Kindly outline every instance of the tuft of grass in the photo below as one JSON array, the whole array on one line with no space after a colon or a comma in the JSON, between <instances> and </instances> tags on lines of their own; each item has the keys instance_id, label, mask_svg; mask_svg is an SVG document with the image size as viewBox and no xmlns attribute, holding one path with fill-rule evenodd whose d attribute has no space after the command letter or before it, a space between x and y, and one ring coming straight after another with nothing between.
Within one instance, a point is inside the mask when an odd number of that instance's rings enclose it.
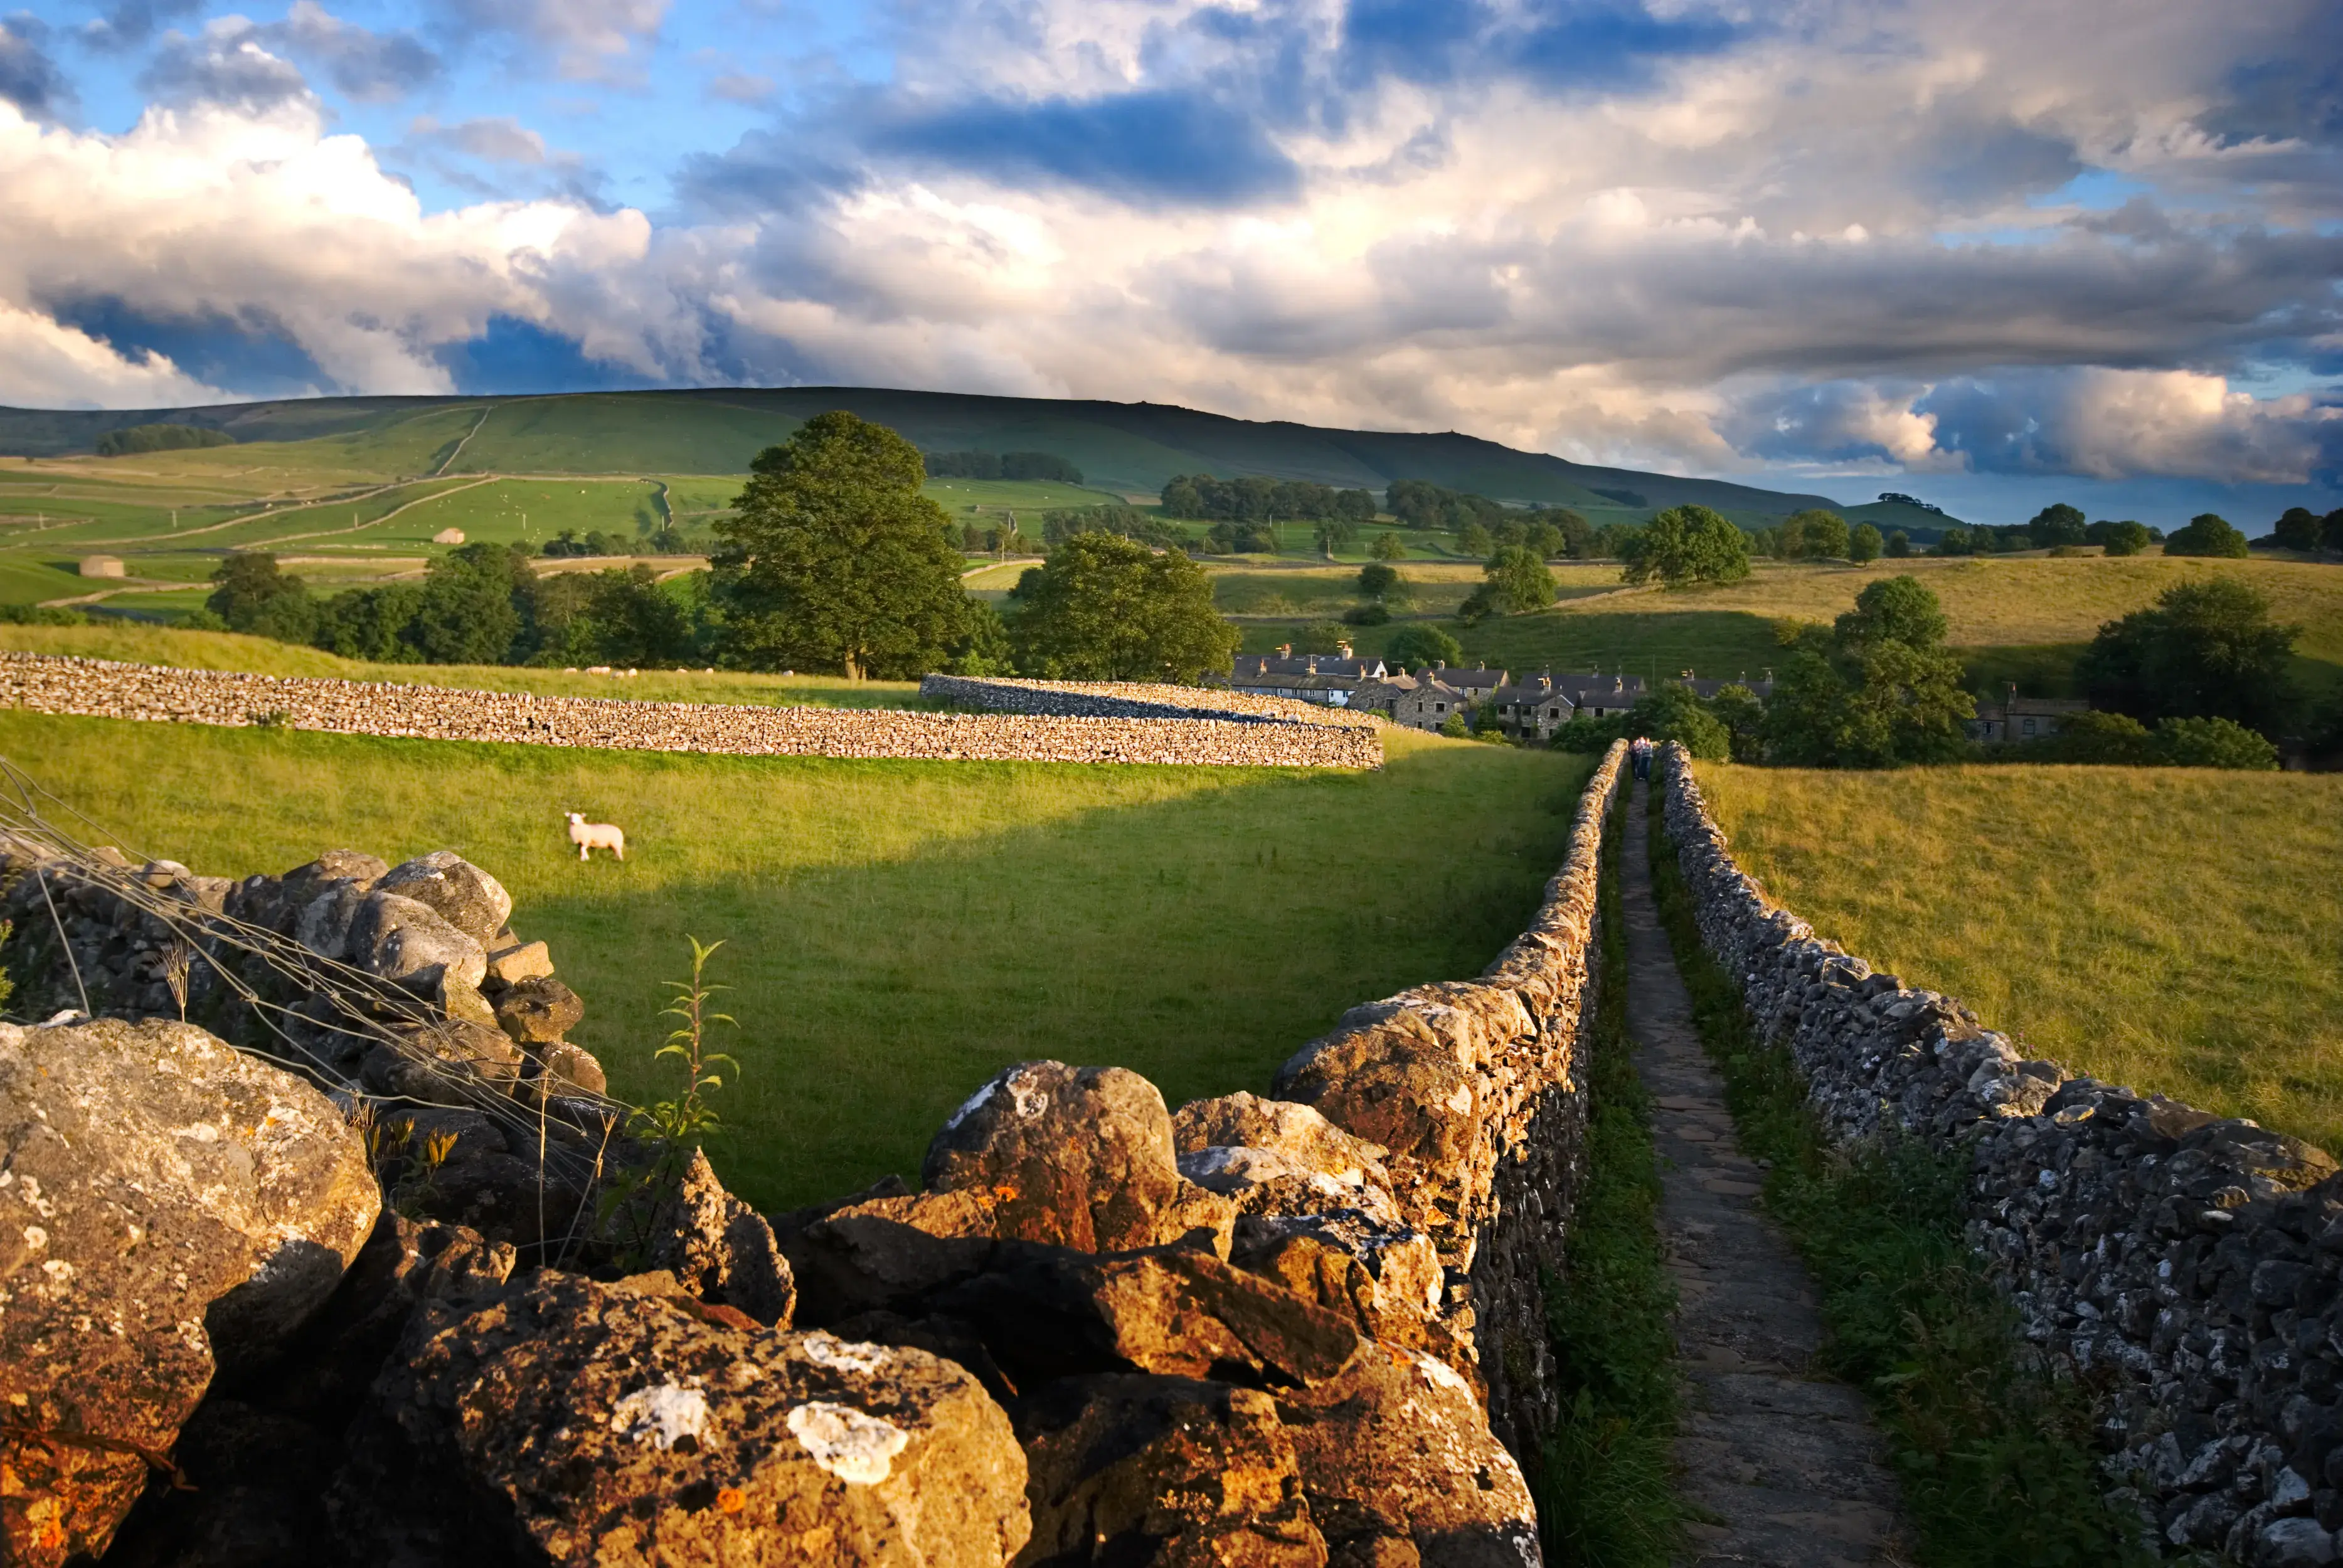
<instances>
[{"instance_id":1,"label":"tuft of grass","mask_svg":"<svg viewBox=\"0 0 2343 1568\"><path fill-rule=\"evenodd\" d=\"M545 940L588 1011L572 1038L602 1060L617 1094L637 1103L670 1097L650 1059L670 996L659 981L690 931L720 931L742 1075L726 1084L720 1168L729 1184L767 1210L809 1201L917 1169L929 1138L959 1101L1001 1066L1038 1058L1131 1067L1157 1083L1169 1101L1265 1087L1276 1064L1358 1002L1414 984L1475 973L1521 930L1561 856L1589 759L1393 732L1379 772L701 757L452 743L0 713L0 750L99 824L77 833L227 876L282 871L340 845L397 859L447 847L484 866L510 890L522 935ZM629 858L579 863L560 814L572 809L626 829Z\"/></svg>"},{"instance_id":2,"label":"tuft of grass","mask_svg":"<svg viewBox=\"0 0 2343 1568\"><path fill-rule=\"evenodd\" d=\"M2034 1055L2334 1147L2343 1146L2343 936L2333 919L2336 889L2343 884L2343 776L2161 769L1970 767L1875 772L1824 772L1700 764L1696 776L1744 869L1823 934L1910 982L1956 996Z\"/></svg>"},{"instance_id":3,"label":"tuft of grass","mask_svg":"<svg viewBox=\"0 0 2343 1568\"><path fill-rule=\"evenodd\" d=\"M1626 1024L1626 940L1619 884L1620 819L1632 795L1622 790L1606 826L1599 904L1600 984L1595 1019L1580 1064L1590 1102L1585 1175L1568 1239L1566 1276L1548 1282L1548 1328L1564 1416L1543 1445L1535 1477L1543 1540L1550 1562L1573 1568L1664 1568L1672 1559L1684 1520L1672 1477L1679 1400L1671 1328L1676 1295L1664 1264L1657 1226L1662 1189L1651 1130L1651 1100L1634 1065Z\"/></svg>"},{"instance_id":4,"label":"tuft of grass","mask_svg":"<svg viewBox=\"0 0 2343 1568\"><path fill-rule=\"evenodd\" d=\"M2137 1518L2127 1519L2107 1500L2092 1438L2091 1390L2059 1370L2031 1363L2011 1308L1962 1240L1966 1163L1956 1155L1902 1138L1834 1151L1809 1107L1805 1086L1785 1050L1765 1046L1750 1029L1737 985L1702 947L1674 851L1656 826L1651 840L1655 899L1690 993L1702 1040L1725 1079L1727 1100L1744 1151L1771 1166L1763 1200L1795 1241L1815 1281L1828 1335L1824 1358L1833 1373L1866 1392L1886 1436L1926 1568L2128 1568L2157 1561L2137 1542Z\"/></svg>"}]
</instances>

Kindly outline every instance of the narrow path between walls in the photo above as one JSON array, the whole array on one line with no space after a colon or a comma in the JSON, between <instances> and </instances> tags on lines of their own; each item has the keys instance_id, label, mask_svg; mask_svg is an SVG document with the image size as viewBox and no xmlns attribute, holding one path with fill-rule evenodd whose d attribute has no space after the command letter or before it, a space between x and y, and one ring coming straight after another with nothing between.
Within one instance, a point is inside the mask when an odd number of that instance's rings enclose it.
<instances>
[{"instance_id":1,"label":"narrow path between walls","mask_svg":"<svg viewBox=\"0 0 2343 1568\"><path fill-rule=\"evenodd\" d=\"M1825 1338L1815 1292L1801 1261L1758 1205L1764 1172L1738 1150L1721 1079L1706 1059L1653 893L1649 867L1648 785L1638 784L1627 816L1621 866L1629 971L1627 1020L1638 1071L1654 1099L1654 1136L1662 1164L1662 1241L1680 1297L1674 1332L1685 1399L1676 1451L1681 1493L1693 1515L1681 1564L1815 1568L1905 1563L1895 1482L1859 1392L1808 1370Z\"/></svg>"}]
</instances>

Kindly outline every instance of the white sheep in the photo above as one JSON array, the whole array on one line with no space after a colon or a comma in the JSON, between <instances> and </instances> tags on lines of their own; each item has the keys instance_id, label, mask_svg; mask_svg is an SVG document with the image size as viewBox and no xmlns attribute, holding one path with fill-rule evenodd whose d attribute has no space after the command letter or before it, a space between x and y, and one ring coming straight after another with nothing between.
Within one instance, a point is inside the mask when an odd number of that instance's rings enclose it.
<instances>
[{"instance_id":1,"label":"white sheep","mask_svg":"<svg viewBox=\"0 0 2343 1568\"><path fill-rule=\"evenodd\" d=\"M616 825L587 823L580 812L568 812L568 838L578 847L580 861L588 859L591 848L605 848L613 851L619 860L625 859L625 835Z\"/></svg>"}]
</instances>

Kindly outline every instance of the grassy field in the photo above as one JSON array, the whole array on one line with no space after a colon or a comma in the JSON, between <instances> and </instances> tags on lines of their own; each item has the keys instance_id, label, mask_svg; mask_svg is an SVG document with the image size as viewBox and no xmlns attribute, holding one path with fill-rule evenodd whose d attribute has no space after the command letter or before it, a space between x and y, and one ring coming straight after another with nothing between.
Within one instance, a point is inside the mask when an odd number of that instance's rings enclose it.
<instances>
[{"instance_id":1,"label":"grassy field","mask_svg":"<svg viewBox=\"0 0 2343 1568\"><path fill-rule=\"evenodd\" d=\"M2159 1092L2343 1150L2343 926L2338 923L2336 889L2343 887L2343 777L2170 769L1967 768L1835 774L1702 764L1699 778L1744 869L1825 936L1909 981L1958 996L2033 1053L2145 1092Z\"/></svg>"},{"instance_id":2,"label":"grassy field","mask_svg":"<svg viewBox=\"0 0 2343 1568\"><path fill-rule=\"evenodd\" d=\"M1624 589L1613 565L1563 566L1554 569L1566 597L1555 608L1532 615L1495 618L1470 628L1449 626L1470 658L1513 668L1603 668L1665 676L1690 668L1704 676L1757 674L1780 659L1776 624L1784 620L1826 621L1850 608L1865 584L1907 571L1936 591L1950 623L1949 640L1968 666L1973 684L1993 688L2015 678L2031 694L2059 695L2071 691L2075 661L2103 622L2147 606L2174 584L2216 575L2241 578L2271 598L2276 618L2303 626L2298 673L2313 689L2343 684L2343 568L2299 561L2036 556L1998 559L1919 558L1862 568L1762 562L1747 581L1726 588L1677 591ZM1248 626L1247 648L1274 647L1314 617L1298 607L1282 624ZM1379 652L1403 622L1361 630L1355 641L1363 651Z\"/></svg>"},{"instance_id":3,"label":"grassy field","mask_svg":"<svg viewBox=\"0 0 2343 1568\"><path fill-rule=\"evenodd\" d=\"M665 1088L650 1063L666 978L682 972L686 933L729 942L715 962L745 1073L718 1097L733 1130L714 1150L728 1180L767 1208L846 1191L891 1171L915 1176L926 1141L956 1103L1001 1065L1037 1057L1131 1066L1158 1082L1170 1101L1266 1086L1274 1066L1353 1004L1424 980L1473 975L1518 930L1559 861L1587 760L1396 733L1379 773L993 764L927 764L595 753L0 714L0 750L140 854L162 854L220 875L285 869L339 844L397 859L446 846L475 859L512 889L521 934L546 940L589 1010L576 1037L603 1058L618 1093L647 1100ZM628 829L630 859L578 863L560 829L570 808Z\"/></svg>"}]
</instances>

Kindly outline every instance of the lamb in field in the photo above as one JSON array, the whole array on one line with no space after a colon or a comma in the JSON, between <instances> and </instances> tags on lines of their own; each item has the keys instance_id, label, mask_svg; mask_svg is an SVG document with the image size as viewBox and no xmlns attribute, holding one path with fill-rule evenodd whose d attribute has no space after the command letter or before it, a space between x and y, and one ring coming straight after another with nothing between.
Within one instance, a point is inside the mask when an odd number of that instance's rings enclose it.
<instances>
[{"instance_id":1,"label":"lamb in field","mask_svg":"<svg viewBox=\"0 0 2343 1568\"><path fill-rule=\"evenodd\" d=\"M578 847L580 860L589 859L589 850L594 848L608 848L622 861L625 857L625 835L616 825L587 823L581 813L570 812L568 816L569 839Z\"/></svg>"}]
</instances>

